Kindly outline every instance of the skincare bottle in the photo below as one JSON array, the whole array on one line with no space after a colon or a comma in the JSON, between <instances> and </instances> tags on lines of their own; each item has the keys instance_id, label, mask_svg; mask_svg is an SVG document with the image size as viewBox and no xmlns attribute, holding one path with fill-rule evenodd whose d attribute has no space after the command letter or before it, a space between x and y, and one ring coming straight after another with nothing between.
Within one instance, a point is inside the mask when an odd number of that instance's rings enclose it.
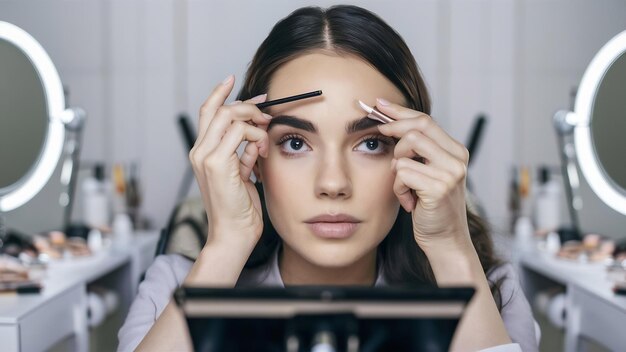
<instances>
[{"instance_id":1,"label":"skincare bottle","mask_svg":"<svg viewBox=\"0 0 626 352\"><path fill-rule=\"evenodd\" d=\"M558 230L560 224L560 200L561 196L560 192L561 188L559 182L551 177L549 168L543 165L539 170L538 184L535 196L534 217L534 221L537 231L541 233L547 233Z\"/></svg>"},{"instance_id":2,"label":"skincare bottle","mask_svg":"<svg viewBox=\"0 0 626 352\"><path fill-rule=\"evenodd\" d=\"M115 247L123 249L126 248L132 239L133 235L133 226L130 217L125 213L117 213L114 218L112 228L114 240Z\"/></svg>"},{"instance_id":3,"label":"skincare bottle","mask_svg":"<svg viewBox=\"0 0 626 352\"><path fill-rule=\"evenodd\" d=\"M515 245L518 250L526 250L534 247L534 233L535 231L532 222L531 218L524 216L520 216L517 220L515 224L514 234L515 238Z\"/></svg>"},{"instance_id":4,"label":"skincare bottle","mask_svg":"<svg viewBox=\"0 0 626 352\"><path fill-rule=\"evenodd\" d=\"M104 165L98 163L94 168L92 176L83 181L82 188L84 200L83 202L84 206L83 213L85 222L90 228L106 229L109 227L110 215L110 204L106 185L104 181Z\"/></svg>"}]
</instances>

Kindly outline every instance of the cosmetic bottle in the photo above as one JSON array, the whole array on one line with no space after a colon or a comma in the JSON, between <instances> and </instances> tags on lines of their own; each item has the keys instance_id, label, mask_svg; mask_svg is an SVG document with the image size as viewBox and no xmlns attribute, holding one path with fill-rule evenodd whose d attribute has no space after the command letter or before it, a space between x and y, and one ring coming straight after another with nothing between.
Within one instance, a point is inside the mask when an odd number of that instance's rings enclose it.
<instances>
[{"instance_id":1,"label":"cosmetic bottle","mask_svg":"<svg viewBox=\"0 0 626 352\"><path fill-rule=\"evenodd\" d=\"M520 216L527 217L532 217L532 207L533 209L532 196L533 188L531 184L532 182L530 174L530 168L527 166L523 166L520 168L519 183L520 212Z\"/></svg>"},{"instance_id":2,"label":"cosmetic bottle","mask_svg":"<svg viewBox=\"0 0 626 352\"><path fill-rule=\"evenodd\" d=\"M112 227L114 244L116 248L126 248L132 239L133 235L133 227L132 222L128 214L124 213L117 213L114 218Z\"/></svg>"},{"instance_id":3,"label":"cosmetic bottle","mask_svg":"<svg viewBox=\"0 0 626 352\"><path fill-rule=\"evenodd\" d=\"M82 186L83 195L84 199L83 203L84 207L83 212L84 220L87 225L92 228L105 229L109 228L110 214L110 204L104 176L104 165L98 163L94 168L92 176L84 180Z\"/></svg>"},{"instance_id":4,"label":"cosmetic bottle","mask_svg":"<svg viewBox=\"0 0 626 352\"><path fill-rule=\"evenodd\" d=\"M135 229L139 229L141 226L139 209L141 204L141 187L139 179L138 163L132 163L130 169L129 178L128 176L126 191L126 202L127 212L130 217L132 222Z\"/></svg>"},{"instance_id":5,"label":"cosmetic bottle","mask_svg":"<svg viewBox=\"0 0 626 352\"><path fill-rule=\"evenodd\" d=\"M517 167L513 166L511 172L511 177L509 185L508 196L509 222L509 229L510 233L515 233L515 226L517 221L520 216L520 200L519 189L518 172Z\"/></svg>"},{"instance_id":6,"label":"cosmetic bottle","mask_svg":"<svg viewBox=\"0 0 626 352\"><path fill-rule=\"evenodd\" d=\"M535 226L538 232L543 233L547 233L558 230L560 224L560 208L561 188L559 182L551 177L549 168L545 166L539 167L538 184L537 189L535 194L534 219Z\"/></svg>"},{"instance_id":7,"label":"cosmetic bottle","mask_svg":"<svg viewBox=\"0 0 626 352\"><path fill-rule=\"evenodd\" d=\"M113 166L112 173L112 182L113 190L112 194L113 214L116 215L122 213L127 213L126 202L126 188L127 188L125 176L124 165L118 163Z\"/></svg>"},{"instance_id":8,"label":"cosmetic bottle","mask_svg":"<svg viewBox=\"0 0 626 352\"><path fill-rule=\"evenodd\" d=\"M515 243L516 249L524 251L532 248L535 246L534 237L535 230L532 221L529 217L525 216L521 216L516 220L514 231Z\"/></svg>"}]
</instances>

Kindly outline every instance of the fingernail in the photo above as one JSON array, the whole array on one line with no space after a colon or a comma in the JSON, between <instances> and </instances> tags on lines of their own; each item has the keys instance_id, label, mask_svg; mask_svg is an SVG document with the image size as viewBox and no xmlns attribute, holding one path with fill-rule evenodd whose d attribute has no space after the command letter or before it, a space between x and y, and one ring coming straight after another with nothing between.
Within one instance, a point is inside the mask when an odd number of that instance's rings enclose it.
<instances>
[{"instance_id":1,"label":"fingernail","mask_svg":"<svg viewBox=\"0 0 626 352\"><path fill-rule=\"evenodd\" d=\"M263 114L263 115L266 119L271 120L273 117L271 115L264 113Z\"/></svg>"},{"instance_id":2,"label":"fingernail","mask_svg":"<svg viewBox=\"0 0 626 352\"><path fill-rule=\"evenodd\" d=\"M231 74L222 81L222 84L225 85L229 84L234 78L235 77Z\"/></svg>"},{"instance_id":3,"label":"fingernail","mask_svg":"<svg viewBox=\"0 0 626 352\"><path fill-rule=\"evenodd\" d=\"M260 102L265 101L267 94L260 94L250 99L251 101Z\"/></svg>"},{"instance_id":4,"label":"fingernail","mask_svg":"<svg viewBox=\"0 0 626 352\"><path fill-rule=\"evenodd\" d=\"M379 104L385 106L391 105L390 104L390 102L382 98L377 98L378 105Z\"/></svg>"}]
</instances>

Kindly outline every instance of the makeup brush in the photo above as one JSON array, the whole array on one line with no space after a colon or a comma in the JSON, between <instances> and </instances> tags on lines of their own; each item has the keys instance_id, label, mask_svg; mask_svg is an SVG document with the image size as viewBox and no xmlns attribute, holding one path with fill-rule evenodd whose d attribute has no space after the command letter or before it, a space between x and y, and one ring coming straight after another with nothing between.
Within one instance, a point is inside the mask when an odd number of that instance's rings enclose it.
<instances>
[{"instance_id":1,"label":"makeup brush","mask_svg":"<svg viewBox=\"0 0 626 352\"><path fill-rule=\"evenodd\" d=\"M313 97L318 96L322 94L322 90L319 90L287 97L256 104L256 106L260 109L271 106L295 101L299 100Z\"/></svg>"},{"instance_id":2,"label":"makeup brush","mask_svg":"<svg viewBox=\"0 0 626 352\"><path fill-rule=\"evenodd\" d=\"M381 122L383 123L387 123L391 122L395 120L387 116L376 109L372 107L371 107L359 100L358 102L359 102L360 107L368 113L367 117Z\"/></svg>"}]
</instances>

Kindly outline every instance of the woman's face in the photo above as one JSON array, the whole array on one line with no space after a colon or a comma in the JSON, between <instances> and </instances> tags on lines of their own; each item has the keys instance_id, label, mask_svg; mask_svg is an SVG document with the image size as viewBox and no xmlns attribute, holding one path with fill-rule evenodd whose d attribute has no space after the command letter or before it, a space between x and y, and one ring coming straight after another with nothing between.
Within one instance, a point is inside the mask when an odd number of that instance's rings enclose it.
<instances>
[{"instance_id":1,"label":"woman's face","mask_svg":"<svg viewBox=\"0 0 626 352\"><path fill-rule=\"evenodd\" d=\"M315 52L291 60L273 74L267 100L318 90L324 91L322 96L272 107L268 112L274 117L268 129L269 141L269 156L265 159L260 158L255 173L263 183L268 213L275 228L287 246L312 264L325 267L338 267L350 265L374 250L390 230L399 211L399 203L392 190L394 175L391 170L394 141L378 132L376 125L358 105L358 99L371 106L375 104L377 98L384 98L392 102L403 103L404 99L400 91L378 71L361 59L353 56L339 56ZM346 214L357 223L348 223L340 219L329 219L343 223L315 222L315 216Z\"/></svg>"}]
</instances>

